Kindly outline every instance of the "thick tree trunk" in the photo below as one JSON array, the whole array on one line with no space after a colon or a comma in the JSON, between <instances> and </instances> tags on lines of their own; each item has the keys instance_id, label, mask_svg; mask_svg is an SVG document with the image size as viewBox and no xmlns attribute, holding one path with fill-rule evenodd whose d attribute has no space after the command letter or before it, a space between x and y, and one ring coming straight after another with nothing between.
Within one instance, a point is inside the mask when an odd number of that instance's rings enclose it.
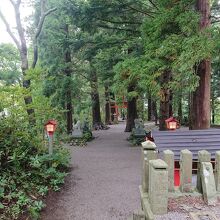
<instances>
[{"instance_id":1,"label":"thick tree trunk","mask_svg":"<svg viewBox=\"0 0 220 220\"><path fill-rule=\"evenodd\" d=\"M128 100L127 107L127 118L125 132L131 132L132 130L135 126L134 121L137 117L137 105L136 101L137 103L136 97L131 98L133 99ZM135 91L135 87L134 85L130 85L128 88L128 93L134 91Z\"/></svg>"},{"instance_id":2,"label":"thick tree trunk","mask_svg":"<svg viewBox=\"0 0 220 220\"><path fill-rule=\"evenodd\" d=\"M109 87L107 86L105 86L105 101L106 99L105 108L105 124L107 125L111 124L111 119L110 104L110 100Z\"/></svg>"},{"instance_id":3,"label":"thick tree trunk","mask_svg":"<svg viewBox=\"0 0 220 220\"><path fill-rule=\"evenodd\" d=\"M91 88L91 93L92 105L92 109L93 127L95 129L101 129L103 128L103 124L101 120L100 103L99 98L98 85L98 81L96 72L93 70L91 73L91 82L90 80Z\"/></svg>"},{"instance_id":4,"label":"thick tree trunk","mask_svg":"<svg viewBox=\"0 0 220 220\"><path fill-rule=\"evenodd\" d=\"M65 72L67 80L67 84L65 90L66 88L66 122L67 133L70 134L71 134L72 130L73 119L72 117L73 113L72 98L72 91L71 84L72 86L71 79L72 72L69 66L71 62L71 55L70 50L68 45L65 52L65 61L66 65ZM67 24L65 24L64 28L66 35L66 39L70 38L69 37L69 28Z\"/></svg>"},{"instance_id":5,"label":"thick tree trunk","mask_svg":"<svg viewBox=\"0 0 220 220\"><path fill-rule=\"evenodd\" d=\"M161 76L161 84L160 101L160 108L159 125L159 130L167 130L165 121L170 115L170 91L168 87L168 84L170 80L171 74L172 73L168 70L169 71L164 71L162 75Z\"/></svg>"},{"instance_id":6,"label":"thick tree trunk","mask_svg":"<svg viewBox=\"0 0 220 220\"><path fill-rule=\"evenodd\" d=\"M199 78L199 85L195 92L193 93L192 98L191 117L191 121L192 129L206 129L210 127L210 89L211 67L211 63L209 59L208 59L201 61L201 62L196 69L197 74ZM196 7L199 12L200 12L201 16L200 23L200 27L201 31L206 28L210 26L210 1L208 0L197 0Z\"/></svg>"},{"instance_id":7,"label":"thick tree trunk","mask_svg":"<svg viewBox=\"0 0 220 220\"><path fill-rule=\"evenodd\" d=\"M23 43L21 48L20 51L21 64L22 74L24 77L25 78L26 74L26 72L29 68L28 61L27 52L27 48L25 39L23 39ZM30 95L28 95L24 97L24 101L26 106L27 106L27 112L29 119L29 123L32 127L33 126L36 124L35 116L35 112L33 108L29 106L31 105L33 101L32 100L32 96ZM23 81L23 86L25 89L29 89L31 84L31 81L29 79L25 79Z\"/></svg>"}]
</instances>

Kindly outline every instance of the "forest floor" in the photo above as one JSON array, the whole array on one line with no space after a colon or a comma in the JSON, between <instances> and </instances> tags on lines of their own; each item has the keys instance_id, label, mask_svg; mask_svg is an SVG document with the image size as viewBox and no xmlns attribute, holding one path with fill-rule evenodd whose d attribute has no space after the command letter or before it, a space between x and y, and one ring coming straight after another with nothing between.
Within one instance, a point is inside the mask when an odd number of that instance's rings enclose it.
<instances>
[{"instance_id":1,"label":"forest floor","mask_svg":"<svg viewBox=\"0 0 220 220\"><path fill-rule=\"evenodd\" d=\"M71 170L66 179L66 181L60 192L54 192L50 193L46 201L47 207L42 211L41 220L126 220L133 215L131 214L140 207L140 199L139 186L141 182L141 169L140 158L141 154L140 147L133 147L126 139L130 133L124 133L125 123L110 126L109 130L94 131L93 133L96 138L85 147L70 147L72 157L71 164ZM216 215L217 219L220 219L220 203L212 207L205 205L202 198L196 198L189 196L176 199L170 199L168 207L169 214L161 216L156 216L155 220L179 220L190 219L190 212L195 212L210 211ZM210 219L205 216L204 219Z\"/></svg>"}]
</instances>

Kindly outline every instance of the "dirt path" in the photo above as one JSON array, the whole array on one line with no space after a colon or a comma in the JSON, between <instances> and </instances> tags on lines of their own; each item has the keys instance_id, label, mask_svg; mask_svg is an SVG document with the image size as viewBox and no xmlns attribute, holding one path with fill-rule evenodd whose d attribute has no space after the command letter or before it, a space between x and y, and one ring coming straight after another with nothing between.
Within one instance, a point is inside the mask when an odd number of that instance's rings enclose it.
<instances>
[{"instance_id":1,"label":"dirt path","mask_svg":"<svg viewBox=\"0 0 220 220\"><path fill-rule=\"evenodd\" d=\"M118 125L113 125L108 131L97 131L93 133L97 138L84 148L72 148L72 165L73 169L68 177L65 185L60 192L51 194L48 199L47 206L42 214L42 220L124 220L131 216L132 212L140 206L139 193L138 187L140 184L140 173L141 169L140 160L140 148L130 147L129 143L126 140L128 134L124 133L125 124L120 124Z\"/></svg>"}]
</instances>

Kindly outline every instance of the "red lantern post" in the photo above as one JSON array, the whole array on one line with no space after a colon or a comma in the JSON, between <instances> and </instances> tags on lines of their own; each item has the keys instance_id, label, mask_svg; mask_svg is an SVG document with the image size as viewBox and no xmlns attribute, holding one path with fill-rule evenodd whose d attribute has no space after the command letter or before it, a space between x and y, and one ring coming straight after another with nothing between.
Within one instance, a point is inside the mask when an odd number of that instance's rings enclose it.
<instances>
[{"instance_id":1,"label":"red lantern post","mask_svg":"<svg viewBox=\"0 0 220 220\"><path fill-rule=\"evenodd\" d=\"M52 155L53 153L53 135L55 131L57 126L57 122L54 120L49 120L45 125L45 129L47 133L49 141L49 155Z\"/></svg>"}]
</instances>

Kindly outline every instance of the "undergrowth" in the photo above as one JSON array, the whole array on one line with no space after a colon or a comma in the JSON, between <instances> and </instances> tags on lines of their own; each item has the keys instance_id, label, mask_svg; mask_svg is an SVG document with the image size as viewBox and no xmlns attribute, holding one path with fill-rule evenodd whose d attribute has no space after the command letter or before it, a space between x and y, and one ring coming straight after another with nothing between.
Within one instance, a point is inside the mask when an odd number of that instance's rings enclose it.
<instances>
[{"instance_id":1,"label":"undergrowth","mask_svg":"<svg viewBox=\"0 0 220 220\"><path fill-rule=\"evenodd\" d=\"M67 170L69 162L69 154L68 150L63 148L60 146L55 146L54 153L51 157L47 153L47 149L43 142L36 133L27 125L20 123L12 123L6 118L2 118L0 121L0 220L9 220L22 219L22 215L30 218L28 219L39 219L39 215L40 211L45 205L42 198L51 190L59 191L61 183L64 183L64 179L67 174Z\"/></svg>"}]
</instances>

